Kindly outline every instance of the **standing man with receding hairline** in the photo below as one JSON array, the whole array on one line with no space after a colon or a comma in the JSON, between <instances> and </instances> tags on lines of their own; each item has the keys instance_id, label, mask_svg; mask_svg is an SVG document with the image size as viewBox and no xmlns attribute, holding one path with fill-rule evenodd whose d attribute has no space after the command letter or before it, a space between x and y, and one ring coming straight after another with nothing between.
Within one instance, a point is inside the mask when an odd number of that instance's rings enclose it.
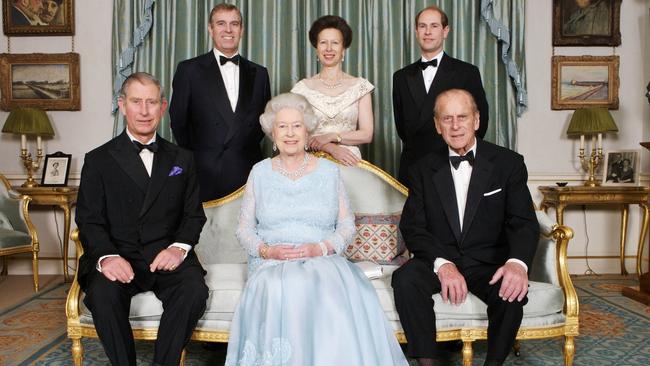
<instances>
[{"instance_id":1,"label":"standing man with receding hairline","mask_svg":"<svg viewBox=\"0 0 650 366\"><path fill-rule=\"evenodd\" d=\"M239 54L239 43L244 32L241 13L235 5L223 3L215 6L211 11L208 27L214 48L206 54L179 63L173 81L173 92L170 108L171 126L177 145L193 151L197 165L201 200L208 201L228 195L243 186L253 165L262 159L261 142L264 135L259 124L259 118L270 96L270 85L267 69L246 59Z\"/></svg>"},{"instance_id":2,"label":"standing man with receding hairline","mask_svg":"<svg viewBox=\"0 0 650 366\"><path fill-rule=\"evenodd\" d=\"M442 91L454 88L464 89L470 92L476 102L480 116L480 125L476 135L481 138L485 136L488 126L489 110L478 67L451 57L443 51L444 42L450 31L447 14L437 6L429 6L418 13L415 20L415 35L421 50L421 59L393 73L393 106L395 125L403 145L401 154L398 180L409 188L408 168L421 158L445 144L433 126L433 109L436 98Z\"/></svg>"}]
</instances>

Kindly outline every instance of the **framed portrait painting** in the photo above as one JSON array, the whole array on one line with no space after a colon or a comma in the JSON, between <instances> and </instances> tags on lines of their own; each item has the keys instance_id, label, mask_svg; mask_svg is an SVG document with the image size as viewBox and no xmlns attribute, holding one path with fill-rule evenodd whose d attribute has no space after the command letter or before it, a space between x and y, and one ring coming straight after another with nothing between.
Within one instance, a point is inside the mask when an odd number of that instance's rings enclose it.
<instances>
[{"instance_id":1,"label":"framed portrait painting","mask_svg":"<svg viewBox=\"0 0 650 366\"><path fill-rule=\"evenodd\" d=\"M71 154L66 154L60 151L55 153L46 155L43 170L41 185L44 186L67 186L71 162Z\"/></svg>"},{"instance_id":2,"label":"framed portrait painting","mask_svg":"<svg viewBox=\"0 0 650 366\"><path fill-rule=\"evenodd\" d=\"M2 0L3 14L3 22L4 34L8 36L55 36L74 35L74 0Z\"/></svg>"},{"instance_id":3,"label":"framed portrait painting","mask_svg":"<svg viewBox=\"0 0 650 366\"><path fill-rule=\"evenodd\" d=\"M620 12L621 0L553 0L553 46L617 46L621 44L620 21Z\"/></svg>"},{"instance_id":4,"label":"framed portrait painting","mask_svg":"<svg viewBox=\"0 0 650 366\"><path fill-rule=\"evenodd\" d=\"M584 108L589 107L605 107L611 109L618 109L619 103L618 93L619 85L619 56L552 56L552 65L551 108L555 110Z\"/></svg>"},{"instance_id":5,"label":"framed portrait painting","mask_svg":"<svg viewBox=\"0 0 650 366\"><path fill-rule=\"evenodd\" d=\"M0 54L0 90L2 94L0 100L0 108L4 110L10 110L16 107L36 107L45 110L80 110L80 77L79 54L75 53L64 53L62 54Z\"/></svg>"},{"instance_id":6,"label":"framed portrait painting","mask_svg":"<svg viewBox=\"0 0 650 366\"><path fill-rule=\"evenodd\" d=\"M606 152L603 168L603 185L639 185L640 150L614 150Z\"/></svg>"}]
</instances>

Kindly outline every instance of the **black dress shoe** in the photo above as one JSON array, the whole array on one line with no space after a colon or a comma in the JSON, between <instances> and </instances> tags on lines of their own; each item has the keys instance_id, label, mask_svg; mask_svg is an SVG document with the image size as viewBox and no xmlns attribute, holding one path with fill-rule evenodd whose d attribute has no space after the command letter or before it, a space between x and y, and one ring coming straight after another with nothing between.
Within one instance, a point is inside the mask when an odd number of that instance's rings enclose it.
<instances>
[{"instance_id":1,"label":"black dress shoe","mask_svg":"<svg viewBox=\"0 0 650 366\"><path fill-rule=\"evenodd\" d=\"M504 361L494 360L487 360L486 358L484 365L485 366L499 366L503 365Z\"/></svg>"},{"instance_id":2,"label":"black dress shoe","mask_svg":"<svg viewBox=\"0 0 650 366\"><path fill-rule=\"evenodd\" d=\"M418 365L421 366L444 366L444 364L441 360L437 359L427 358L417 358Z\"/></svg>"}]
</instances>

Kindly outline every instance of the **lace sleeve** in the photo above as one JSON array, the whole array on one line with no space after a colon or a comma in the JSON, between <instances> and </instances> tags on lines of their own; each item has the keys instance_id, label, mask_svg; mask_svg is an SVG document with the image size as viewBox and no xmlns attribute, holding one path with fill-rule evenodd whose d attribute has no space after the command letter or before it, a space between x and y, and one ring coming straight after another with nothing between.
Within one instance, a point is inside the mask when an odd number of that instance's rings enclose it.
<instances>
[{"instance_id":1,"label":"lace sleeve","mask_svg":"<svg viewBox=\"0 0 650 366\"><path fill-rule=\"evenodd\" d=\"M339 176L338 192L339 206L339 212L335 232L325 239L333 246L333 248L337 254L341 254L352 241L356 233L355 218L350 206L350 204L343 182Z\"/></svg>"},{"instance_id":2,"label":"lace sleeve","mask_svg":"<svg viewBox=\"0 0 650 366\"><path fill-rule=\"evenodd\" d=\"M259 257L259 246L264 243L257 234L257 221L255 211L254 175L252 171L249 176L243 196L236 234L238 240L241 246L253 257Z\"/></svg>"}]
</instances>

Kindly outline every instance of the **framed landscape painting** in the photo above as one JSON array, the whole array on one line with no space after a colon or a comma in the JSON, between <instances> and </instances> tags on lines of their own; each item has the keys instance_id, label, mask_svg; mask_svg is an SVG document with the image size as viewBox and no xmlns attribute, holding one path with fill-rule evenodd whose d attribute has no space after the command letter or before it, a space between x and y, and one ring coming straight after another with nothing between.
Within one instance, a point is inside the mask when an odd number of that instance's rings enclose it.
<instances>
[{"instance_id":1,"label":"framed landscape painting","mask_svg":"<svg viewBox=\"0 0 650 366\"><path fill-rule=\"evenodd\" d=\"M618 95L619 83L619 56L552 56L552 65L551 107L555 110L584 108L585 107L606 107L610 109L618 109L619 101Z\"/></svg>"},{"instance_id":2,"label":"framed landscape painting","mask_svg":"<svg viewBox=\"0 0 650 366\"><path fill-rule=\"evenodd\" d=\"M74 35L74 0L2 0L3 14L3 26L5 35L10 36L55 36Z\"/></svg>"},{"instance_id":3,"label":"framed landscape painting","mask_svg":"<svg viewBox=\"0 0 650 366\"><path fill-rule=\"evenodd\" d=\"M553 0L553 46L617 46L621 44L620 21L620 14L621 0Z\"/></svg>"},{"instance_id":4,"label":"framed landscape painting","mask_svg":"<svg viewBox=\"0 0 650 366\"><path fill-rule=\"evenodd\" d=\"M2 94L0 100L0 108L4 110L10 110L16 107L36 107L45 110L80 110L80 77L79 54L75 53L51 54L37 54L0 54L0 90Z\"/></svg>"}]
</instances>

